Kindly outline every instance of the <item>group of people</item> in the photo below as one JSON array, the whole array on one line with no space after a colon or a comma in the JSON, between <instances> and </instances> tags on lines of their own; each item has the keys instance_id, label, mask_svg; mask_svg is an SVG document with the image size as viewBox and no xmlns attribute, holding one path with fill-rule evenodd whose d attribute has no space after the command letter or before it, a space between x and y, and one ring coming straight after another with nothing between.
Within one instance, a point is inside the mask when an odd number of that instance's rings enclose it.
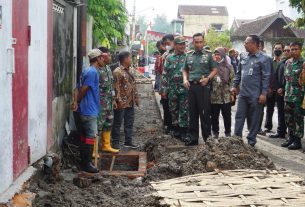
<instances>
[{"instance_id":1,"label":"group of people","mask_svg":"<svg viewBox=\"0 0 305 207\"><path fill-rule=\"evenodd\" d=\"M97 173L99 170L92 164L92 156L100 156L94 153L99 150L98 139L101 138L102 142L101 150L105 152L116 153L120 151L120 128L124 119L124 126L125 140L124 147L129 148L135 148L139 147L132 142L134 115L134 106L139 106L139 98L135 79L132 72L132 56L130 52L126 51L119 53L118 57L120 64L113 72L108 65L111 63L111 56L109 50L103 46L99 48L89 51L88 55L90 62L90 67L83 70L80 77L80 81L74 91L74 99L71 107L75 114L77 121L80 134L80 148L81 170L90 173Z\"/></svg>"},{"instance_id":2,"label":"group of people","mask_svg":"<svg viewBox=\"0 0 305 207\"><path fill-rule=\"evenodd\" d=\"M246 52L239 55L234 49L230 49L228 56L225 48L219 47L212 51L205 47L204 36L201 32L193 35L192 49L187 50L186 39L181 36L175 37L170 34L166 35L156 45L160 54L157 58L155 66L156 78L155 89L159 91L164 112L164 124L166 128L166 132L185 142L186 146L198 145L199 133L199 117L202 136L205 142L211 135L215 138L219 138L219 117L221 111L224 123L226 137L231 137L231 108L235 103L238 96L234 133L235 136L242 137L244 125L246 120L249 132L247 136L248 144L254 148L257 134L262 132L261 128L263 117L264 106L267 105L266 122L265 127L267 131L272 129L272 117L276 103L278 110L278 124L277 133L269 136L273 138L284 138L288 132L288 139L281 145L291 150L301 149L301 139L304 134L304 122L303 117L305 110L304 90L305 82L305 65L304 60L301 56L302 44L295 41L287 45L278 42L274 44L272 58L264 53L263 42L257 35L248 35L244 43ZM83 70L78 84L74 91L72 107L76 117L80 134L80 148L81 170L92 173L97 173L98 169L92 164L92 156L98 156L93 149L98 149L97 140L102 139L102 151L116 153L120 150L120 128L124 120L125 148L139 148L132 141L135 112L134 107L139 105L139 96L132 66L132 54L127 51L119 53L118 58L121 65L112 72L110 68L111 58L109 50L103 47L89 51L90 67Z\"/></svg>"},{"instance_id":3,"label":"group of people","mask_svg":"<svg viewBox=\"0 0 305 207\"><path fill-rule=\"evenodd\" d=\"M280 42L273 44L273 57L269 57L264 50L264 43L261 38L256 35L249 35L245 40L244 45L246 52L239 54L234 49L230 49L227 56L226 48L219 47L212 51L205 47L204 34L198 33L193 35L192 49L187 49L186 39L180 36L175 37L169 34L164 36L156 45L158 52L155 68L156 77L155 90L159 91L164 113L164 124L168 133L185 142L185 146L197 145L199 136L199 117L200 119L202 136L205 141L212 135L216 139L219 135L219 117L221 111L224 123L226 137L231 137L231 107L234 105L238 94L237 108L234 131L235 136L242 137L244 125L247 120L248 132L247 139L250 146L254 147L256 143L256 137L258 133L272 132L272 118L275 105L278 109L278 127L276 133L268 136L272 138L285 138L288 133L288 139L281 145L291 150L302 149L301 140L304 132L304 123L303 118L305 107L304 95L305 77L305 62L301 55L302 49L302 43L294 42L284 45ZM264 106L267 106L265 130L261 130L264 114Z\"/></svg>"}]
</instances>

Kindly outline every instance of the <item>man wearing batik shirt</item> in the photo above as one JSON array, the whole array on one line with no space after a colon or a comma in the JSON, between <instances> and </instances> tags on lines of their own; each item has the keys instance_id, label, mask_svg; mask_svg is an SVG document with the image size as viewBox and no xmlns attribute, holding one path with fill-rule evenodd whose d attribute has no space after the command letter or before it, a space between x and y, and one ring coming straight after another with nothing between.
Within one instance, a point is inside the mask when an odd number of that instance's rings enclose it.
<instances>
[{"instance_id":1,"label":"man wearing batik shirt","mask_svg":"<svg viewBox=\"0 0 305 207\"><path fill-rule=\"evenodd\" d=\"M302 149L301 140L304 134L304 121L303 110L301 107L304 96L304 86L299 84L299 78L303 68L304 59L301 56L302 44L298 42L294 42L290 44L290 47L292 58L286 61L285 67L285 71L284 73L286 82L285 89L285 95L284 99L285 103L285 119L288 130L289 137L287 141L282 144L282 147L288 147L288 149L293 150Z\"/></svg>"},{"instance_id":2,"label":"man wearing batik shirt","mask_svg":"<svg viewBox=\"0 0 305 207\"><path fill-rule=\"evenodd\" d=\"M114 101L114 118L112 132L112 147L116 149L120 149L120 128L124 119L124 128L125 140L124 147L129 148L138 148L138 145L136 145L132 142L133 130L134 118L135 114L134 109L134 105L139 106L139 98L137 90L135 78L131 73L132 58L131 53L125 51L120 53L118 57L120 62L120 67L116 68L113 72L114 82L113 86L115 93L113 101Z\"/></svg>"}]
</instances>

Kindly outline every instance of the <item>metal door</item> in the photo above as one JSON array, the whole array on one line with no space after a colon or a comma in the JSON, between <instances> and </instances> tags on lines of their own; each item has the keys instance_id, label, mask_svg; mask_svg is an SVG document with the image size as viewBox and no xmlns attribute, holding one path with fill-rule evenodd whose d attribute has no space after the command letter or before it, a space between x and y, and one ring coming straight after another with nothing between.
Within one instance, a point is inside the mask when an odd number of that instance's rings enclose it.
<instances>
[{"instance_id":1,"label":"metal door","mask_svg":"<svg viewBox=\"0 0 305 207\"><path fill-rule=\"evenodd\" d=\"M13 175L15 180L28 166L28 54L29 40L28 13L29 9L28 8L29 3L28 0L12 0L12 35L15 40L13 46L15 53L15 72L13 75L12 86L12 90L13 118Z\"/></svg>"}]
</instances>

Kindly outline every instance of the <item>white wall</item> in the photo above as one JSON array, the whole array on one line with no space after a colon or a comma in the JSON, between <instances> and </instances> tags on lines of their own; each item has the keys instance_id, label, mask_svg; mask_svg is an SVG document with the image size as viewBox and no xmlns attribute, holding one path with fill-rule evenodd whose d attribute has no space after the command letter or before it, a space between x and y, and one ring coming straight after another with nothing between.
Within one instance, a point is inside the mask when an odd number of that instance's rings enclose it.
<instances>
[{"instance_id":1,"label":"white wall","mask_svg":"<svg viewBox=\"0 0 305 207\"><path fill-rule=\"evenodd\" d=\"M232 48L233 48L239 52L239 53L244 52L245 52L244 41L242 40L234 40L232 43Z\"/></svg>"},{"instance_id":2,"label":"white wall","mask_svg":"<svg viewBox=\"0 0 305 207\"><path fill-rule=\"evenodd\" d=\"M28 131L29 143L31 150L31 163L35 162L46 154L47 140L47 35L47 0L29 0L29 23L31 27L31 44L29 48L29 68L28 99L29 106L28 113L29 128Z\"/></svg>"},{"instance_id":3,"label":"white wall","mask_svg":"<svg viewBox=\"0 0 305 207\"><path fill-rule=\"evenodd\" d=\"M1 96L0 107L0 141L1 139L0 148L0 194L9 187L13 180L13 155L12 132L12 75L6 72L10 70L9 65L10 65L9 61L11 58L7 51L8 48L12 48L12 5L11 0L0 0L0 6L2 6L2 27L0 30L0 80L0 92Z\"/></svg>"},{"instance_id":4,"label":"white wall","mask_svg":"<svg viewBox=\"0 0 305 207\"><path fill-rule=\"evenodd\" d=\"M233 48L239 52L239 53L244 52L246 52L244 45L244 40L234 40L232 44L232 48ZM265 47L264 51L265 50L267 55L272 56L272 43L265 41Z\"/></svg>"}]
</instances>

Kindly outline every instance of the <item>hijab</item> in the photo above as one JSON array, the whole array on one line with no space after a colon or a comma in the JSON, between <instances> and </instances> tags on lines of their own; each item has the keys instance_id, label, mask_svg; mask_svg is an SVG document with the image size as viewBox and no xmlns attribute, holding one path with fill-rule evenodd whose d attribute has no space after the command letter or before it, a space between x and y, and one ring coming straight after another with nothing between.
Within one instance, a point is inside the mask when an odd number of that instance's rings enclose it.
<instances>
[{"instance_id":1,"label":"hijab","mask_svg":"<svg viewBox=\"0 0 305 207\"><path fill-rule=\"evenodd\" d=\"M227 61L225 50L224 48L220 47L219 47L215 49L215 52L218 52L220 54L221 58L220 62L217 63L218 75L224 84L229 82L230 72L230 65Z\"/></svg>"}]
</instances>

